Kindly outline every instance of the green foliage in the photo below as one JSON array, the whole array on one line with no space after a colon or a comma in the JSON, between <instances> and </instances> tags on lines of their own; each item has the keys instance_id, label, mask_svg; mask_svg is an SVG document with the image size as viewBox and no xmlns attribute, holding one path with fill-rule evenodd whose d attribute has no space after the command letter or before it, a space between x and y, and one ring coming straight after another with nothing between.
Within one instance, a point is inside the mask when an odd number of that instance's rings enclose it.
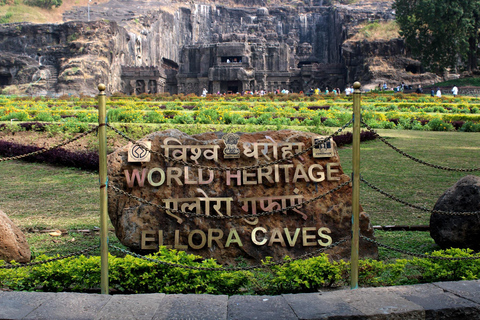
<instances>
[{"instance_id":1,"label":"green foliage","mask_svg":"<svg viewBox=\"0 0 480 320\"><path fill-rule=\"evenodd\" d=\"M11 12L7 12L4 16L0 16L0 24L8 23L10 22L10 18L14 15Z\"/></svg>"},{"instance_id":2,"label":"green foliage","mask_svg":"<svg viewBox=\"0 0 480 320\"><path fill-rule=\"evenodd\" d=\"M323 287L330 287L339 281L342 276L342 271L346 265L345 261L331 262L326 254L322 254L318 256L307 260L297 260L281 266L276 266L270 267L273 273L273 277L269 284L269 293L278 294L289 292L314 292ZM267 258L264 264L270 263L271 259ZM284 259L288 261L291 260L288 256Z\"/></svg>"},{"instance_id":3,"label":"green foliage","mask_svg":"<svg viewBox=\"0 0 480 320\"><path fill-rule=\"evenodd\" d=\"M50 9L54 7L57 8L61 6L62 4L62 0L25 0L24 3L31 6L36 6L41 8Z\"/></svg>"},{"instance_id":4,"label":"green foliage","mask_svg":"<svg viewBox=\"0 0 480 320\"><path fill-rule=\"evenodd\" d=\"M49 122L56 121L50 112L39 112L36 116L35 114L34 120L38 121L42 121Z\"/></svg>"},{"instance_id":5,"label":"green foliage","mask_svg":"<svg viewBox=\"0 0 480 320\"><path fill-rule=\"evenodd\" d=\"M285 258L289 263L279 266L272 266L254 271L200 270L174 267L154 261L216 269L222 267L213 259L200 260L199 256L161 247L158 252L147 256L152 261L126 255L125 257L109 256L109 280L110 288L126 293L193 293L226 294L230 295L242 293L257 294L276 294L302 292L314 292L323 287L342 286L349 283L350 264L343 261L331 261L325 253L306 260L291 261L289 257ZM480 261L476 259L454 261L423 258L415 258L410 260L398 259L390 263L369 259L359 260L359 286L388 286L441 281L474 280L480 277ZM41 291L81 291L98 289L100 282L100 257L96 256L89 257L81 256L50 262L26 268L10 269L0 269L0 286L16 290ZM431 257L458 257L467 258L478 257L469 249L449 249L431 252ZM51 258L41 254L35 261L45 260ZM266 266L272 261L270 256L263 262ZM239 261L238 266L246 266L244 262Z\"/></svg>"},{"instance_id":6,"label":"green foliage","mask_svg":"<svg viewBox=\"0 0 480 320\"><path fill-rule=\"evenodd\" d=\"M177 114L173 119L173 123L180 124L191 124L195 123L195 120L192 115L188 114Z\"/></svg>"},{"instance_id":7,"label":"green foliage","mask_svg":"<svg viewBox=\"0 0 480 320\"><path fill-rule=\"evenodd\" d=\"M165 123L166 121L166 119L164 117L162 112L156 111L151 111L147 112L145 120L148 123Z\"/></svg>"},{"instance_id":8,"label":"green foliage","mask_svg":"<svg viewBox=\"0 0 480 320\"><path fill-rule=\"evenodd\" d=\"M29 120L29 114L25 111L22 110L20 111L8 113L0 118L0 121L12 120L12 119L20 121L25 121Z\"/></svg>"},{"instance_id":9,"label":"green foliage","mask_svg":"<svg viewBox=\"0 0 480 320\"><path fill-rule=\"evenodd\" d=\"M396 12L396 20L400 27L400 33L409 48L415 56L419 57L423 65L436 72L442 72L449 67L456 68L459 57L469 70L476 69L477 49L479 37L478 31L480 24L480 0L475 0L395 0L393 7Z\"/></svg>"},{"instance_id":10,"label":"green foliage","mask_svg":"<svg viewBox=\"0 0 480 320\"><path fill-rule=\"evenodd\" d=\"M450 131L454 130L454 128L452 124L448 123L446 123L440 119L436 118L431 120L430 120L427 125L433 131Z\"/></svg>"},{"instance_id":11,"label":"green foliage","mask_svg":"<svg viewBox=\"0 0 480 320\"><path fill-rule=\"evenodd\" d=\"M466 121L459 130L459 131L468 132L480 132L480 124L476 124L471 121Z\"/></svg>"},{"instance_id":12,"label":"green foliage","mask_svg":"<svg viewBox=\"0 0 480 320\"><path fill-rule=\"evenodd\" d=\"M411 263L422 269L421 276L423 282L447 281L466 280L475 280L479 279L480 271L480 265L479 260L439 260L415 258ZM433 257L463 258L472 257L473 250L469 249L465 249L451 248L451 249L435 251L430 255Z\"/></svg>"}]
</instances>

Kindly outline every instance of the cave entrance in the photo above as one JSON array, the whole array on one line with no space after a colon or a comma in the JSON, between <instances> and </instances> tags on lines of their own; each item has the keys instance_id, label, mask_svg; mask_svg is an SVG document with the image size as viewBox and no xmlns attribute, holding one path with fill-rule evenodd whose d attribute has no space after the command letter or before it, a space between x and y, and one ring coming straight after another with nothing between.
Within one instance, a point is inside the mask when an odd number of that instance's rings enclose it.
<instances>
[{"instance_id":1,"label":"cave entrance","mask_svg":"<svg viewBox=\"0 0 480 320\"><path fill-rule=\"evenodd\" d=\"M421 66L417 65L414 65L411 64L407 65L405 69L408 72L412 72L410 73L417 74L422 73L422 69Z\"/></svg>"},{"instance_id":2,"label":"cave entrance","mask_svg":"<svg viewBox=\"0 0 480 320\"><path fill-rule=\"evenodd\" d=\"M222 56L221 58L221 62L224 63L241 63L242 61L242 56Z\"/></svg>"},{"instance_id":3,"label":"cave entrance","mask_svg":"<svg viewBox=\"0 0 480 320\"><path fill-rule=\"evenodd\" d=\"M0 74L0 86L4 86L9 85L12 83L12 78L11 74Z\"/></svg>"},{"instance_id":4,"label":"cave entrance","mask_svg":"<svg viewBox=\"0 0 480 320\"><path fill-rule=\"evenodd\" d=\"M241 93L243 90L243 86L241 81L227 81L221 83L221 92L223 93L232 94Z\"/></svg>"}]
</instances>

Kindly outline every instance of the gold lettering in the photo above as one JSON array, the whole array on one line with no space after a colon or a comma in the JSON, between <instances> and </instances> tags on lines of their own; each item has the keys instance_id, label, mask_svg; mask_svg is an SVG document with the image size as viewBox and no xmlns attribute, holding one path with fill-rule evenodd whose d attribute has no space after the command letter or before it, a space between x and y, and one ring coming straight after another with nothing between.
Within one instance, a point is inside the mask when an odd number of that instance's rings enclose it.
<instances>
[{"instance_id":1,"label":"gold lettering","mask_svg":"<svg viewBox=\"0 0 480 320\"><path fill-rule=\"evenodd\" d=\"M191 231L188 236L188 244L191 248L196 249L202 249L205 245L207 240L206 237L205 233L201 230L196 229L196 230ZM195 234L199 234L201 238L201 242L199 245L195 245L193 242L193 238Z\"/></svg>"},{"instance_id":2,"label":"gold lettering","mask_svg":"<svg viewBox=\"0 0 480 320\"><path fill-rule=\"evenodd\" d=\"M252 230L251 238L253 243L260 246L265 244L268 240L269 239L265 236L265 237L262 241L258 241L256 237L257 230L258 231L260 231L266 234L267 230L265 228L261 227L257 227Z\"/></svg>"},{"instance_id":3,"label":"gold lettering","mask_svg":"<svg viewBox=\"0 0 480 320\"><path fill-rule=\"evenodd\" d=\"M229 247L231 243L237 243L241 248L243 245L243 244L236 230L237 229L230 229L230 230L225 247Z\"/></svg>"},{"instance_id":4,"label":"gold lettering","mask_svg":"<svg viewBox=\"0 0 480 320\"><path fill-rule=\"evenodd\" d=\"M323 171L323 166L319 164L314 164L310 166L308 170L308 174L310 178L313 182L320 182L325 180L325 174ZM314 175L313 171L316 167L317 168L321 171L319 171L315 174Z\"/></svg>"},{"instance_id":5,"label":"gold lettering","mask_svg":"<svg viewBox=\"0 0 480 320\"><path fill-rule=\"evenodd\" d=\"M180 179L180 177L182 173L180 168L174 167L168 167L167 170L167 185L170 186L172 185L172 179L176 181L179 186L183 185L183 184Z\"/></svg>"},{"instance_id":6,"label":"gold lettering","mask_svg":"<svg viewBox=\"0 0 480 320\"><path fill-rule=\"evenodd\" d=\"M227 169L226 174L226 182L229 187L231 184L231 180L232 178L236 178L237 184L239 187L241 184L241 171L239 170L238 169L236 174L232 174L229 169L228 171Z\"/></svg>"},{"instance_id":7,"label":"gold lettering","mask_svg":"<svg viewBox=\"0 0 480 320\"><path fill-rule=\"evenodd\" d=\"M337 163L327 163L327 180L329 181L333 181L340 180L340 177L332 177L332 173L336 173L340 171L337 169L332 169L332 166L338 166L341 164Z\"/></svg>"},{"instance_id":8,"label":"gold lettering","mask_svg":"<svg viewBox=\"0 0 480 320\"><path fill-rule=\"evenodd\" d=\"M152 168L149 172L147 178L148 181L150 185L154 187L161 186L165 181L165 172L160 168ZM160 179L158 182L154 182L153 179L153 175L156 171L157 172L160 174Z\"/></svg>"},{"instance_id":9,"label":"gold lettering","mask_svg":"<svg viewBox=\"0 0 480 320\"><path fill-rule=\"evenodd\" d=\"M317 237L314 235L308 235L307 233L310 231L314 231L317 229L314 227L303 227L302 230L303 246L315 246L316 244L316 242L311 242L307 241L310 239L314 239Z\"/></svg>"},{"instance_id":10,"label":"gold lettering","mask_svg":"<svg viewBox=\"0 0 480 320\"><path fill-rule=\"evenodd\" d=\"M275 173L274 175L275 183L278 183L279 181L279 167L276 163L274 166Z\"/></svg>"},{"instance_id":11,"label":"gold lettering","mask_svg":"<svg viewBox=\"0 0 480 320\"><path fill-rule=\"evenodd\" d=\"M180 232L179 230L175 230L175 235L174 248L176 249L185 250L189 248L187 247L189 246L180 244Z\"/></svg>"},{"instance_id":12,"label":"gold lettering","mask_svg":"<svg viewBox=\"0 0 480 320\"><path fill-rule=\"evenodd\" d=\"M270 183L274 183L274 182L271 176L272 174L273 168L269 166L270 167L258 168L258 183L262 184L263 182L262 176L263 177L265 177ZM268 171L264 172L263 173L263 169L265 169Z\"/></svg>"},{"instance_id":13,"label":"gold lettering","mask_svg":"<svg viewBox=\"0 0 480 320\"><path fill-rule=\"evenodd\" d=\"M189 185L198 184L198 182L194 180L188 180L190 179L189 176L189 168L190 167L186 166L184 168L184 180L186 185Z\"/></svg>"},{"instance_id":14,"label":"gold lettering","mask_svg":"<svg viewBox=\"0 0 480 320\"><path fill-rule=\"evenodd\" d=\"M322 240L318 240L319 245L322 246L328 246L332 244L332 238L328 235L323 234L323 232L330 233L331 233L330 229L326 227L321 227L318 231L318 235L322 238L327 240L327 242L323 242Z\"/></svg>"},{"instance_id":15,"label":"gold lettering","mask_svg":"<svg viewBox=\"0 0 480 320\"><path fill-rule=\"evenodd\" d=\"M144 186L145 177L147 169L145 167L142 171L142 175L140 179L140 175L138 169L133 169L132 174L130 177L129 174L128 170L124 170L124 172L126 179L128 187L131 187L131 189L134 185L135 179L137 179L138 183L139 186L142 187Z\"/></svg>"},{"instance_id":16,"label":"gold lettering","mask_svg":"<svg viewBox=\"0 0 480 320\"><path fill-rule=\"evenodd\" d=\"M284 240L280 229L278 228L274 228L268 246L272 246L273 243L277 242L281 244L284 248L286 245Z\"/></svg>"},{"instance_id":17,"label":"gold lettering","mask_svg":"<svg viewBox=\"0 0 480 320\"><path fill-rule=\"evenodd\" d=\"M254 178L256 176L256 172L248 173L247 170L243 170L243 184L246 185L256 185L257 183L257 181L256 180L250 181L247 179L250 177Z\"/></svg>"},{"instance_id":18,"label":"gold lettering","mask_svg":"<svg viewBox=\"0 0 480 320\"><path fill-rule=\"evenodd\" d=\"M293 239L291 238L290 233L288 228L284 228L285 234L287 241L292 248L295 244L297 240L298 236L300 232L300 228L296 228L295 231L293 238Z\"/></svg>"},{"instance_id":19,"label":"gold lettering","mask_svg":"<svg viewBox=\"0 0 480 320\"><path fill-rule=\"evenodd\" d=\"M214 174L213 170L208 169L209 177L209 179L207 180L203 180L203 169L201 168L198 169L199 175L199 184L208 184L212 182L214 178Z\"/></svg>"},{"instance_id":20,"label":"gold lettering","mask_svg":"<svg viewBox=\"0 0 480 320\"><path fill-rule=\"evenodd\" d=\"M156 238L152 237L148 237L149 235L152 236L156 233L149 231L147 231L143 230L141 234L141 248L142 250L146 250L157 249L157 247L155 244L151 244L147 245L147 242L154 242Z\"/></svg>"},{"instance_id":21,"label":"gold lettering","mask_svg":"<svg viewBox=\"0 0 480 320\"><path fill-rule=\"evenodd\" d=\"M223 249L223 245L220 240L222 239L224 234L222 230L220 229L208 229L208 247L211 248L212 246L212 242L215 241L218 247L222 249ZM218 233L217 237L213 235L214 231L216 233Z\"/></svg>"},{"instance_id":22,"label":"gold lettering","mask_svg":"<svg viewBox=\"0 0 480 320\"><path fill-rule=\"evenodd\" d=\"M300 164L296 166L295 175L294 173L293 183L296 183L300 177L301 178L306 182L308 182L310 181L305 170L303 165Z\"/></svg>"}]
</instances>

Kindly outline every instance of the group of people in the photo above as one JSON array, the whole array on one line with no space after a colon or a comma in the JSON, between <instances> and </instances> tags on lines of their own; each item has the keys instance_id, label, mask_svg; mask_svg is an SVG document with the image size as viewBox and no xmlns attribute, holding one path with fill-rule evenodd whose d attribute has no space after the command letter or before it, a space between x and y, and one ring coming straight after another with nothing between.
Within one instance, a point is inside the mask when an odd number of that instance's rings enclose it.
<instances>
[{"instance_id":1,"label":"group of people","mask_svg":"<svg viewBox=\"0 0 480 320\"><path fill-rule=\"evenodd\" d=\"M433 87L431 90L431 96L433 97L435 96L439 98L442 96L442 92L440 88L438 87L437 86L436 91ZM451 90L452 95L455 97L458 95L458 87L455 85L454 85Z\"/></svg>"},{"instance_id":2,"label":"group of people","mask_svg":"<svg viewBox=\"0 0 480 320\"><path fill-rule=\"evenodd\" d=\"M432 97L440 97L442 96L442 92L440 88L438 86L436 89L434 88L431 89L430 93ZM397 92L403 92L406 88L410 88L412 86L408 86L403 82L395 88ZM454 85L451 90L452 95L455 97L458 95L458 86ZM421 85L418 85L417 90L416 88L415 93L419 94L423 94L423 89ZM387 86L386 82L384 82L382 87L380 83L378 86L380 90L381 87L383 90L387 90Z\"/></svg>"},{"instance_id":3,"label":"group of people","mask_svg":"<svg viewBox=\"0 0 480 320\"><path fill-rule=\"evenodd\" d=\"M251 91L242 92L242 94L260 95L264 95L267 93L271 93L263 90L258 91L257 90ZM431 96L442 97L442 91L438 86L436 89L432 88L431 91ZM308 92L308 95L319 95L323 92L318 88L314 89L312 86ZM335 88L330 92L328 87L325 88L325 94L333 93L335 95L342 93L339 88ZM277 89L272 93L279 94L288 94L290 93L288 89ZM345 91L345 95L353 94L354 90L352 86L346 86ZM451 90L452 95L455 97L458 95L458 88L455 84ZM415 93L419 94L423 94L423 89L421 85L418 85L417 90L416 88ZM407 87L402 81L402 84L398 86L400 91L404 91L402 90ZM208 91L205 87L202 92L202 97L205 97L208 93ZM379 83L379 88L382 88L383 90L387 90L387 85L385 81L382 87ZM219 95L222 93L218 92L216 93Z\"/></svg>"}]
</instances>

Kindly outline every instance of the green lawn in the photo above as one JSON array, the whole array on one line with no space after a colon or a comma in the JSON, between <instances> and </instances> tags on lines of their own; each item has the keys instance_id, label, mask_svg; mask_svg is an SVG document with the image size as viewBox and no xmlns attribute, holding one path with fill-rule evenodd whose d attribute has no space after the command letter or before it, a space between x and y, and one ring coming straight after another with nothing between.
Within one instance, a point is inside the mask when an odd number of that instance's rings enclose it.
<instances>
[{"instance_id":1,"label":"green lawn","mask_svg":"<svg viewBox=\"0 0 480 320\"><path fill-rule=\"evenodd\" d=\"M10 218L26 232L28 240L34 254L47 253L52 254L56 253L63 254L82 249L87 246L98 244L98 236L81 233L75 230L88 229L92 230L99 226L99 199L98 174L69 168L61 168L43 164L35 164L18 161L0 162L0 174L2 199L0 207ZM378 140L361 143L361 175L368 181L379 188L397 197L415 205L432 209L435 203L445 190L468 173L439 170L420 164L400 155L382 142ZM384 137L392 144L413 156L430 163L449 167L470 168L479 167L480 151L480 134L474 133L390 130L378 130L379 134ZM408 207L389 199L361 183L361 206L370 216L373 225L424 225L429 223L429 213ZM382 242L418 252L431 251L436 248L427 232L377 232L376 236ZM341 147L339 151L343 169L347 174L351 174L352 152L351 147ZM45 229L59 229L66 232L62 237L53 237L46 233L38 232ZM381 260L401 256L395 253L381 250ZM111 231L110 242L119 243Z\"/></svg>"}]
</instances>

